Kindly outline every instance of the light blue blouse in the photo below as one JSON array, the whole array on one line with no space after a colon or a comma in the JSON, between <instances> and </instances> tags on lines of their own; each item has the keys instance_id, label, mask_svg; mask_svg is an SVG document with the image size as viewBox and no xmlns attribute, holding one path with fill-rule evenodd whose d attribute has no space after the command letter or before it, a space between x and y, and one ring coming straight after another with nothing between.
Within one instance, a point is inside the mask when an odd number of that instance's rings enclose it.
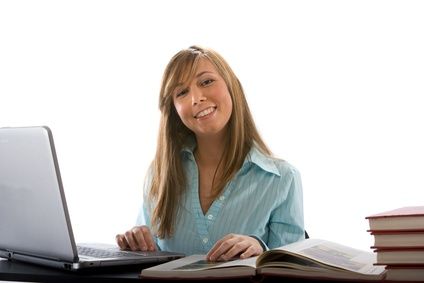
<instances>
[{"instance_id":1,"label":"light blue blouse","mask_svg":"<svg viewBox=\"0 0 424 283\"><path fill-rule=\"evenodd\" d=\"M230 233L249 235L254 236L263 241L267 248L274 248L303 239L304 235L303 198L301 179L298 171L291 165L285 161L264 155L254 146L247 156L241 168L232 180L227 184L222 193L212 204L207 213L203 214L200 204L198 189L198 170L192 149L187 148L182 151L182 162L186 173L187 189L178 207L179 211L177 216L174 234L169 238L162 239L154 238L160 250L180 252L187 255L194 254L206 254L218 240ZM137 220L137 225L145 225L150 226L150 215L152 204L147 202L147 193L151 183L151 172L146 177L144 192L144 201Z\"/></svg>"}]
</instances>

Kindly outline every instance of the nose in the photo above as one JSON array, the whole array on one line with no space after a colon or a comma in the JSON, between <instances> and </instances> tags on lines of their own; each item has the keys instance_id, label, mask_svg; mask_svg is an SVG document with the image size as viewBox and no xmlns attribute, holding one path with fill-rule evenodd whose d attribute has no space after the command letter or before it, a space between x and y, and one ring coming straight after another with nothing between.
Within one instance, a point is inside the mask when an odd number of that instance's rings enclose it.
<instances>
[{"instance_id":1,"label":"nose","mask_svg":"<svg viewBox=\"0 0 424 283\"><path fill-rule=\"evenodd\" d=\"M192 89L191 94L192 92L192 105L194 106L207 100L207 99L204 95L202 91L198 89Z\"/></svg>"}]
</instances>

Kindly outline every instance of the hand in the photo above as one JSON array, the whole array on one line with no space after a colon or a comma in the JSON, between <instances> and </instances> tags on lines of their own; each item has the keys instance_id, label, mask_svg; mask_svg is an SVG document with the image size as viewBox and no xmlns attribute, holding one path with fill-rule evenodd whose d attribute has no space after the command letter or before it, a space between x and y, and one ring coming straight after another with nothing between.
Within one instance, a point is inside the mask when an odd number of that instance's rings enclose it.
<instances>
[{"instance_id":1,"label":"hand","mask_svg":"<svg viewBox=\"0 0 424 283\"><path fill-rule=\"evenodd\" d=\"M116 240L119 247L123 250L127 250L129 249L133 251L156 251L156 246L149 228L146 226L136 226L129 230L123 234L116 235Z\"/></svg>"},{"instance_id":2,"label":"hand","mask_svg":"<svg viewBox=\"0 0 424 283\"><path fill-rule=\"evenodd\" d=\"M207 260L212 261L227 261L239 255L241 259L242 259L258 255L262 253L263 249L261 245L258 240L252 237L244 235L233 234L229 234L224 237L215 243L215 244L206 256Z\"/></svg>"}]
</instances>

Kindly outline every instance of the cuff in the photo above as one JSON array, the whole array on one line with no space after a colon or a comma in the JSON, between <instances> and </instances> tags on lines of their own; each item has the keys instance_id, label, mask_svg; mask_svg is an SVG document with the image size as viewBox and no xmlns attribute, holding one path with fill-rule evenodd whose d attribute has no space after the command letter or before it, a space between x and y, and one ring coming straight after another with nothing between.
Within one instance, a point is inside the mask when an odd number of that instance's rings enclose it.
<instances>
[{"instance_id":1,"label":"cuff","mask_svg":"<svg viewBox=\"0 0 424 283\"><path fill-rule=\"evenodd\" d=\"M260 244L264 252L265 251L269 250L269 249L265 243L260 237L253 235L249 235L249 237L251 237L257 240Z\"/></svg>"}]
</instances>

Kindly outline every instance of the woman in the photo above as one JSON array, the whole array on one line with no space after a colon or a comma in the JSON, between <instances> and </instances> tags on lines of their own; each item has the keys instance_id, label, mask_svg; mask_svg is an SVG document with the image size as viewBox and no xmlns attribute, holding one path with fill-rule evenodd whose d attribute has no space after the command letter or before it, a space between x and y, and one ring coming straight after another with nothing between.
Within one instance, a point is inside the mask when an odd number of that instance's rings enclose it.
<instances>
[{"instance_id":1,"label":"woman","mask_svg":"<svg viewBox=\"0 0 424 283\"><path fill-rule=\"evenodd\" d=\"M235 257L245 258L258 255L266 249L281 246L304 238L302 187L298 171L285 161L274 158L258 133L251 115L241 84L226 61L213 50L193 46L179 52L171 59L164 72L160 94L161 121L156 155L146 179L144 191L144 204L135 227L123 234L117 235L117 243L121 249L142 250L168 250L187 254L207 253L207 260L228 260Z\"/></svg>"}]
</instances>

